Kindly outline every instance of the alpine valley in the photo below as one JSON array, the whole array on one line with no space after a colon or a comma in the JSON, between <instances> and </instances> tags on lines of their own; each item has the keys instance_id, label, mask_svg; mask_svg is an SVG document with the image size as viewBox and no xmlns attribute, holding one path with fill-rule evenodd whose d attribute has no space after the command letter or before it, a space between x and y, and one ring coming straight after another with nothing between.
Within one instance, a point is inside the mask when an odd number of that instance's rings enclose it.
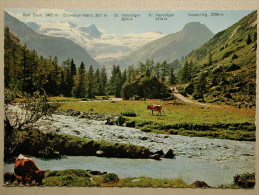
<instances>
[{"instance_id":1,"label":"alpine valley","mask_svg":"<svg viewBox=\"0 0 259 195\"><path fill-rule=\"evenodd\" d=\"M86 17L76 20L60 17L57 23L50 23L49 17L35 20L21 18L22 22L5 12L4 47L4 125L4 186L28 186L32 185L55 186L157 187L232 188L255 188L256 154L256 93L257 11L249 10L224 10L217 18L207 17L204 25L202 18L174 18L173 23L163 19L155 28L148 27L146 20L134 20L122 23L104 23L89 19L86 26L79 26L86 24ZM13 14L19 18L27 9L10 9ZM23 166L24 162L31 162L34 166L20 170ZM136 34L138 26L146 29L142 34ZM127 32L124 34L106 34L110 28L116 33ZM217 27L215 36L208 27ZM80 10L65 10L71 13L80 13ZM186 16L188 11L184 10L178 12ZM163 34L155 30L175 33Z\"/></svg>"},{"instance_id":2,"label":"alpine valley","mask_svg":"<svg viewBox=\"0 0 259 195\"><path fill-rule=\"evenodd\" d=\"M70 22L52 23L40 23L30 22L26 24L32 29L38 33L50 36L59 37L63 37L71 40L83 48L87 50L92 57L99 63L103 65L110 65L117 64L120 57L126 55L147 43L160 38L164 36L161 32L150 32L139 34L130 33L123 35L107 34L103 33L93 24L87 27L83 26L79 26Z\"/></svg>"},{"instance_id":3,"label":"alpine valley","mask_svg":"<svg viewBox=\"0 0 259 195\"><path fill-rule=\"evenodd\" d=\"M104 65L109 69L113 64L118 64L123 69L133 64L137 66L140 61L142 62L152 58L156 62L161 62L164 60L171 62L184 56L194 49L195 49L207 41L214 35L206 26L197 22L188 23L180 32L172 33L168 35L165 35L160 32L148 32L139 34L131 33L123 35L107 34L103 33L93 24L87 27L79 26L70 22L54 23L40 23L30 22L26 24L33 30L38 33L50 36L67 38L84 48L99 64Z\"/></svg>"}]
</instances>

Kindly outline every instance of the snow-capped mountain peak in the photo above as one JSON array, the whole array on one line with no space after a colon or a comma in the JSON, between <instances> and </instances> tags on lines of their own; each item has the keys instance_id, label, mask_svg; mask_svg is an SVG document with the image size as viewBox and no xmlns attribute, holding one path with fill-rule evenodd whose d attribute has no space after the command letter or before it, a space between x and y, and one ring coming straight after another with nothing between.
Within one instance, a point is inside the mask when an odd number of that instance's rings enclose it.
<instances>
[{"instance_id":1,"label":"snow-capped mountain peak","mask_svg":"<svg viewBox=\"0 0 259 195\"><path fill-rule=\"evenodd\" d=\"M115 62L112 59L116 60L120 57L127 54L136 49L142 46L147 43L160 38L164 36L161 32L148 32L139 34L133 33L129 33L124 35L108 34L103 34L94 23L89 26L80 26L75 24L71 22L65 21L67 22L43 23L37 23L39 24L33 22L27 23L29 27L38 33L51 36L62 37L69 39L73 41L79 45L87 50L92 57L102 64L111 63ZM107 56L109 56L109 60L106 61Z\"/></svg>"}]
</instances>

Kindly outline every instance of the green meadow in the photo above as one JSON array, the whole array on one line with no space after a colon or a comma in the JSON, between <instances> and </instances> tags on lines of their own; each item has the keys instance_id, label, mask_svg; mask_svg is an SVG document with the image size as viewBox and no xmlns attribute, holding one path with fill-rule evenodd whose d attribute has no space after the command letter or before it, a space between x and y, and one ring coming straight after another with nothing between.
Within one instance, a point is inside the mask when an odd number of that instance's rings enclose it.
<instances>
[{"instance_id":1,"label":"green meadow","mask_svg":"<svg viewBox=\"0 0 259 195\"><path fill-rule=\"evenodd\" d=\"M134 127L146 132L172 134L195 136L199 136L212 138L229 139L238 140L255 141L255 109L250 110L240 109L240 110L233 106L223 105L212 107L208 107L192 104L184 104L177 101L146 100L148 101L107 101L93 102L89 101L84 102L78 101L62 103L58 110L66 110L71 109L83 112L88 112L124 115L122 116L125 120L125 126ZM147 105L151 104L157 104L162 105L163 111L161 116L155 111L153 116L150 110L147 110ZM133 113L137 116L129 116L123 113Z\"/></svg>"}]
</instances>

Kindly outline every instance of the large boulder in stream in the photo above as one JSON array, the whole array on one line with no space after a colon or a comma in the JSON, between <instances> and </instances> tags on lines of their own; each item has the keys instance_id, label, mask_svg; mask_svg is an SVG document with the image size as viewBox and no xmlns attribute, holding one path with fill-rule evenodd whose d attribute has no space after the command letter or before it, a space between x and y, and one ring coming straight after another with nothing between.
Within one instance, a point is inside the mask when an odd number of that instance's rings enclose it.
<instances>
[{"instance_id":1,"label":"large boulder in stream","mask_svg":"<svg viewBox=\"0 0 259 195\"><path fill-rule=\"evenodd\" d=\"M163 150L159 150L159 151L154 152L154 154L159 154L160 156L164 155L164 154Z\"/></svg>"},{"instance_id":2,"label":"large boulder in stream","mask_svg":"<svg viewBox=\"0 0 259 195\"><path fill-rule=\"evenodd\" d=\"M43 149L38 151L38 155L39 157L50 158L55 158L60 156L59 152L55 150L51 147L47 147Z\"/></svg>"},{"instance_id":3,"label":"large boulder in stream","mask_svg":"<svg viewBox=\"0 0 259 195\"><path fill-rule=\"evenodd\" d=\"M88 171L90 174L95 175L103 175L108 173L106 172L96 171L90 170L85 170Z\"/></svg>"},{"instance_id":4,"label":"large boulder in stream","mask_svg":"<svg viewBox=\"0 0 259 195\"><path fill-rule=\"evenodd\" d=\"M82 113L80 111L76 111L76 110L75 110L70 109L66 111L69 113L69 116L78 116Z\"/></svg>"},{"instance_id":5,"label":"large boulder in stream","mask_svg":"<svg viewBox=\"0 0 259 195\"><path fill-rule=\"evenodd\" d=\"M209 186L203 181L197 181L199 180L196 181L190 185L190 187L197 188L207 188L211 187Z\"/></svg>"},{"instance_id":6,"label":"large boulder in stream","mask_svg":"<svg viewBox=\"0 0 259 195\"><path fill-rule=\"evenodd\" d=\"M151 157L149 158L157 160L162 160L160 158L160 154L154 154L149 156Z\"/></svg>"},{"instance_id":7,"label":"large boulder in stream","mask_svg":"<svg viewBox=\"0 0 259 195\"><path fill-rule=\"evenodd\" d=\"M99 157L103 157L104 156L104 152L102 150L98 150L97 152L96 150L96 155Z\"/></svg>"},{"instance_id":8,"label":"large boulder in stream","mask_svg":"<svg viewBox=\"0 0 259 195\"><path fill-rule=\"evenodd\" d=\"M162 157L165 158L173 158L175 156L173 150L171 149L169 149L167 153Z\"/></svg>"}]
</instances>

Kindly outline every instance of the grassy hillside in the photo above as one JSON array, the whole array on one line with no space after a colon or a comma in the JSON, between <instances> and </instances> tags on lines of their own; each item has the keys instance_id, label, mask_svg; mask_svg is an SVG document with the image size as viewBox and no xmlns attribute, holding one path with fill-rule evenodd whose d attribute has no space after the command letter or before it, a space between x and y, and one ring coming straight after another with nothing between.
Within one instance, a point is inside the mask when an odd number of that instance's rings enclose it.
<instances>
[{"instance_id":1,"label":"grassy hillside","mask_svg":"<svg viewBox=\"0 0 259 195\"><path fill-rule=\"evenodd\" d=\"M197 78L201 73L205 73L207 82L205 93L205 102L221 102L235 105L239 101L242 103L246 101L249 103L255 103L256 72L256 51L255 46L257 39L257 12L255 11L242 19L238 22L225 30L218 33L210 40L200 47L189 54L186 59L188 62L193 61L198 67L198 72L196 75ZM209 57L211 54L211 61L209 64ZM251 41L247 40L250 35Z\"/></svg>"}]
</instances>

